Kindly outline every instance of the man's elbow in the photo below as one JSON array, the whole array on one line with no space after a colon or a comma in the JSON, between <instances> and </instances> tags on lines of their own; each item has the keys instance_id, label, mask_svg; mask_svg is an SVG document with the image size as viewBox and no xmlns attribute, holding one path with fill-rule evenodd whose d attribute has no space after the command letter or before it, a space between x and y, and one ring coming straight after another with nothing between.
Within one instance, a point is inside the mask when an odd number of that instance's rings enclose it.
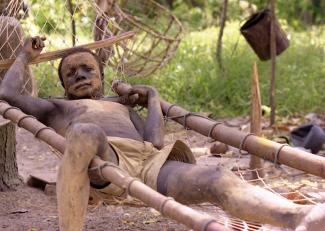
<instances>
[{"instance_id":1,"label":"man's elbow","mask_svg":"<svg viewBox=\"0 0 325 231\"><path fill-rule=\"evenodd\" d=\"M3 88L3 87L0 86L0 100L4 100L8 101L9 99L13 98L13 96L12 92L8 91L8 90Z\"/></svg>"},{"instance_id":2,"label":"man's elbow","mask_svg":"<svg viewBox=\"0 0 325 231\"><path fill-rule=\"evenodd\" d=\"M4 89L0 87L0 98L1 100L5 100L6 98L6 93Z\"/></svg>"}]
</instances>

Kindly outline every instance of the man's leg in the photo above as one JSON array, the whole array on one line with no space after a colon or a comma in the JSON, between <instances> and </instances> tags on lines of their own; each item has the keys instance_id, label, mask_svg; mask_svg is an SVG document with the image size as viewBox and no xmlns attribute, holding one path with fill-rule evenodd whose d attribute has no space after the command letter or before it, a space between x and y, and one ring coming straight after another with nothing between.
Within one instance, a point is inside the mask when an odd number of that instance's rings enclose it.
<instances>
[{"instance_id":1,"label":"man's leg","mask_svg":"<svg viewBox=\"0 0 325 231\"><path fill-rule=\"evenodd\" d=\"M215 203L220 206L230 214L240 218L289 228L295 228L302 220L305 215L311 210L312 206L308 205L301 205L295 204L290 201L261 188L249 184L241 181L238 177L228 170L220 167L202 166L188 164L175 161L167 161L161 169L158 178L158 191L163 194L173 197L179 202L188 204L195 203L208 202Z\"/></svg>"},{"instance_id":2,"label":"man's leg","mask_svg":"<svg viewBox=\"0 0 325 231\"><path fill-rule=\"evenodd\" d=\"M108 145L105 134L98 126L91 124L76 124L71 127L67 133L67 146L59 168L57 183L57 193L59 217L60 231L80 231L82 230L88 202L90 183L88 175L88 168L93 158L96 154L105 160L116 160L115 155L111 159L112 153Z\"/></svg>"}]
</instances>

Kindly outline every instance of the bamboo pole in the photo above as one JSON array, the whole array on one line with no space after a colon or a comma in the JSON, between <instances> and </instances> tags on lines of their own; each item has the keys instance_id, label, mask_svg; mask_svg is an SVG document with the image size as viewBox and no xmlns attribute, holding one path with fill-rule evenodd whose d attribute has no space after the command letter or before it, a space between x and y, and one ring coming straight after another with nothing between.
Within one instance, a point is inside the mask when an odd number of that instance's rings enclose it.
<instances>
[{"instance_id":1,"label":"bamboo pole","mask_svg":"<svg viewBox=\"0 0 325 231\"><path fill-rule=\"evenodd\" d=\"M194 230L203 231L231 231L227 228L219 224L211 217L200 213L190 208L175 201L171 198L166 197L134 178L129 176L128 173L115 166L110 164L102 168L102 173L104 177L114 184L124 189L130 195L140 200L159 211L163 215L173 219L181 223ZM36 138L40 139L59 151L61 153L57 156L61 158L66 146L66 142L65 138L58 134L52 129L46 126L34 118L33 116L27 115L17 108L11 106L6 102L0 99L0 114L5 118L10 120L19 126L24 128L34 134ZM94 158L92 162L92 167L101 166L107 162L104 161L99 158Z\"/></svg>"},{"instance_id":2,"label":"bamboo pole","mask_svg":"<svg viewBox=\"0 0 325 231\"><path fill-rule=\"evenodd\" d=\"M252 79L251 94L251 110L250 123L251 127L250 128L250 132L254 133L255 135L260 136L262 135L262 126L261 128L262 119L261 100L259 84L259 80L256 62L254 62L253 67ZM260 177L264 177L263 164L263 159L253 155L251 155L250 158L250 169L253 169L251 170L257 169L256 171L252 171L252 177L253 179L257 179Z\"/></svg>"},{"instance_id":3,"label":"bamboo pole","mask_svg":"<svg viewBox=\"0 0 325 231\"><path fill-rule=\"evenodd\" d=\"M325 178L325 158L320 156L314 155L296 148L277 143L270 140L240 131L208 118L203 118L202 116L191 113L180 107L169 103L161 99L160 103L164 114L168 113L168 117L171 117L175 121L203 135L208 136L216 140L248 152L249 153L257 156L277 163L286 165L320 177ZM129 85L119 81L114 81L112 87L120 96L128 92Z\"/></svg>"},{"instance_id":4,"label":"bamboo pole","mask_svg":"<svg viewBox=\"0 0 325 231\"><path fill-rule=\"evenodd\" d=\"M71 50L74 49L82 47L85 48L92 50L109 46L132 37L136 34L135 33L131 31L115 36L109 38L94 42L82 45L71 47L73 48L68 48L40 54L39 56L30 62L28 63L31 64L35 64L39 63L53 60L61 58ZM7 59L3 60L0 60L0 69L7 69L11 66L15 59Z\"/></svg>"}]
</instances>

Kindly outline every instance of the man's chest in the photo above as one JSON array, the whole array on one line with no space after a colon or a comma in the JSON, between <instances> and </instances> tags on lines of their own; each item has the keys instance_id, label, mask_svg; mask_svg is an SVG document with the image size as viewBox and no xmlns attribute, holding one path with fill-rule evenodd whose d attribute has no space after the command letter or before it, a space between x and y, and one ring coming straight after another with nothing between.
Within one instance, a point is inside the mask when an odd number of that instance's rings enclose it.
<instances>
[{"instance_id":1,"label":"man's chest","mask_svg":"<svg viewBox=\"0 0 325 231\"><path fill-rule=\"evenodd\" d=\"M72 101L66 101L58 103L57 106L56 112L53 113L50 120L48 120L48 125L54 128L58 132L63 136L69 126L76 123L93 123L98 125L104 129L108 126L112 126L116 127L126 125L130 123L130 118L128 109L123 105L117 103L104 101L90 100L76 100Z\"/></svg>"}]
</instances>

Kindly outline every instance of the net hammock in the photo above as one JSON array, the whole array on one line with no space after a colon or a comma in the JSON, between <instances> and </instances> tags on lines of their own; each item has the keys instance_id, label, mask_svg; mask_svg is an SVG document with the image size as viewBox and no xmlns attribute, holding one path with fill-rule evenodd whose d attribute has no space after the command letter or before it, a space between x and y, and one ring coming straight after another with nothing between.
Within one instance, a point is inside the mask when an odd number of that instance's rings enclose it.
<instances>
[{"instance_id":1,"label":"net hammock","mask_svg":"<svg viewBox=\"0 0 325 231\"><path fill-rule=\"evenodd\" d=\"M165 65L175 52L179 44L182 28L180 22L167 10L152 0L90 1L78 1L34 0L29 2L29 10L22 0L7 0L0 4L2 12L0 19L0 59L14 58L18 53L24 41L24 35L47 35L47 41L45 52L55 50L106 38L131 30L136 32L137 36L133 39L117 44L112 47L96 50L102 61L110 67L105 69L105 81L107 86L112 78L125 78L129 76L143 76L148 75ZM295 178L283 171L274 171L274 165L267 165L264 170L268 173L265 177L259 177L255 180L250 180L246 177L254 171L258 174L258 170L241 170L239 166L234 172L244 181L258 185L279 195L294 201L295 203L314 204L318 202L315 195L308 192L315 192L315 185L301 184L299 180L288 181L289 178ZM58 59L45 63L37 64L26 70L25 86L22 93L36 95L43 97L62 96L63 90L57 76ZM230 216L212 204L201 204L193 207L205 213L210 213L219 223L237 230L276 230L276 228L256 223L248 222ZM238 164L238 157L220 159L225 162L230 162L234 165ZM322 179L305 174L311 182L322 182ZM202 159L200 163L218 165L217 161ZM20 18L20 25L15 18L8 18L8 16ZM3 76L6 70L0 70L0 76ZM36 78L29 78L32 74ZM191 145L191 140L187 142ZM188 133L193 131L184 131Z\"/></svg>"}]
</instances>

